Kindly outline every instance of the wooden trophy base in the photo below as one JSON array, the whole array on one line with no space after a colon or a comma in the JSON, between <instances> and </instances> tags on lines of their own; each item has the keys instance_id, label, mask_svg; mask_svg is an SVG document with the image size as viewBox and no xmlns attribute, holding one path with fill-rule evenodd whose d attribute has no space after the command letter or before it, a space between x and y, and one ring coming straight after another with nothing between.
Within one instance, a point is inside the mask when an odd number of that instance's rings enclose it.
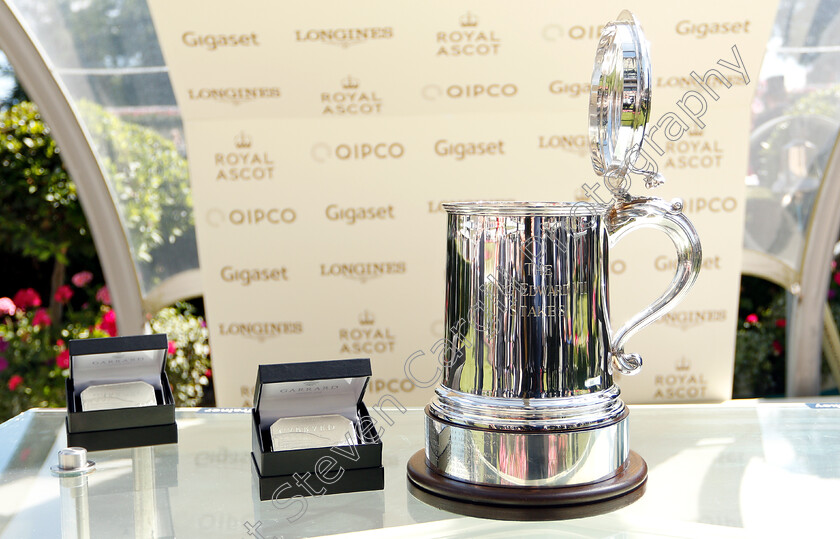
<instances>
[{"instance_id":1,"label":"wooden trophy base","mask_svg":"<svg viewBox=\"0 0 840 539\"><path fill-rule=\"evenodd\" d=\"M557 520L593 516L617 510L634 502L642 496L646 487L647 465L637 453L630 451L628 459L612 477L594 483L563 487L536 487L492 486L467 483L449 478L440 474L428 465L423 449L412 455L407 466L410 493L421 501L450 512L476 517L503 520Z\"/></svg>"}]
</instances>

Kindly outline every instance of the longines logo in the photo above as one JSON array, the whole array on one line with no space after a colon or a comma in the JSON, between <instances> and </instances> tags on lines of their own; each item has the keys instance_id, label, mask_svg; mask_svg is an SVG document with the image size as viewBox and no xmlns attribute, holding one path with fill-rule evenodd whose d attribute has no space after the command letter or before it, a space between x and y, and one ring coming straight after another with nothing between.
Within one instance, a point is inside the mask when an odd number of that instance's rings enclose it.
<instances>
[{"instance_id":1,"label":"longines logo","mask_svg":"<svg viewBox=\"0 0 840 539\"><path fill-rule=\"evenodd\" d=\"M560 80L554 80L549 83L548 89L551 94L557 95L565 97L575 98L583 96L588 96L590 92L591 84L587 83L571 83Z\"/></svg>"},{"instance_id":2,"label":"longines logo","mask_svg":"<svg viewBox=\"0 0 840 539\"><path fill-rule=\"evenodd\" d=\"M228 87L226 88L210 88L188 89L187 93L190 100L199 101L213 101L237 105L256 101L276 99L281 97L281 90L277 87Z\"/></svg>"},{"instance_id":3,"label":"longines logo","mask_svg":"<svg viewBox=\"0 0 840 539\"><path fill-rule=\"evenodd\" d=\"M182 34L182 43L186 46L192 48L201 48L211 52L219 49L219 48L260 46L258 35L254 32L242 34L199 34L193 31L187 31Z\"/></svg>"},{"instance_id":4,"label":"longines logo","mask_svg":"<svg viewBox=\"0 0 840 539\"><path fill-rule=\"evenodd\" d=\"M673 311L664 315L655 323L663 324L685 330L695 327L704 323L709 323L722 322L726 321L726 310L721 309L719 310L679 311Z\"/></svg>"},{"instance_id":5,"label":"longines logo","mask_svg":"<svg viewBox=\"0 0 840 539\"><path fill-rule=\"evenodd\" d=\"M434 151L437 156L451 158L457 161L461 161L469 157L505 155L504 141L500 140L485 142L451 142L446 139L441 139L435 142Z\"/></svg>"},{"instance_id":6,"label":"longines logo","mask_svg":"<svg viewBox=\"0 0 840 539\"><path fill-rule=\"evenodd\" d=\"M320 264L320 275L323 277L341 277L365 283L369 280L381 277L385 275L401 275L406 273L406 263L403 261L395 261L393 262L368 262L346 263L328 263Z\"/></svg>"},{"instance_id":7,"label":"longines logo","mask_svg":"<svg viewBox=\"0 0 840 539\"><path fill-rule=\"evenodd\" d=\"M456 56L489 56L498 54L501 44L501 40L493 30L479 29L479 17L470 11L459 17L459 29L451 31L441 31L437 33L436 42L438 46L436 55L449 57Z\"/></svg>"},{"instance_id":8,"label":"longines logo","mask_svg":"<svg viewBox=\"0 0 840 539\"><path fill-rule=\"evenodd\" d=\"M501 83L489 83L453 84L445 87L435 84L426 85L421 90L421 94L423 98L431 101L444 98L457 100L479 98L483 99L490 98L511 98L516 96L518 92L518 86L511 82L505 82Z\"/></svg>"},{"instance_id":9,"label":"longines logo","mask_svg":"<svg viewBox=\"0 0 840 539\"><path fill-rule=\"evenodd\" d=\"M394 352L395 338L392 334L390 328L378 326L374 314L366 310L357 316L357 325L352 327L339 329L339 354L358 354L389 353Z\"/></svg>"},{"instance_id":10,"label":"longines logo","mask_svg":"<svg viewBox=\"0 0 840 539\"><path fill-rule=\"evenodd\" d=\"M399 159L405 155L405 146L399 142L375 142L353 143L342 143L334 146L320 142L312 146L311 155L315 161L321 163L328 161L332 156L341 161L353 161Z\"/></svg>"},{"instance_id":11,"label":"longines logo","mask_svg":"<svg viewBox=\"0 0 840 539\"><path fill-rule=\"evenodd\" d=\"M372 115L382 113L382 100L375 91L367 91L360 88L361 84L360 80L349 75L341 81L339 91L321 92L322 115Z\"/></svg>"},{"instance_id":12,"label":"longines logo","mask_svg":"<svg viewBox=\"0 0 840 539\"><path fill-rule=\"evenodd\" d=\"M217 227L227 224L238 226L263 225L277 225L290 224L295 222L297 217L295 210L291 208L282 208L271 207L267 208L258 208L236 209L225 211L218 208L211 208L206 215L207 222L212 226Z\"/></svg>"},{"instance_id":13,"label":"longines logo","mask_svg":"<svg viewBox=\"0 0 840 539\"><path fill-rule=\"evenodd\" d=\"M586 156L589 152L588 138L583 135L540 135L538 139L538 149L557 149L581 156Z\"/></svg>"},{"instance_id":14,"label":"longines logo","mask_svg":"<svg viewBox=\"0 0 840 539\"><path fill-rule=\"evenodd\" d=\"M237 268L233 266L223 266L220 272L221 279L225 282L232 283L236 283L242 286L248 286L253 283L264 282L275 282L288 281L287 270L285 266L280 267L260 268Z\"/></svg>"},{"instance_id":15,"label":"longines logo","mask_svg":"<svg viewBox=\"0 0 840 539\"><path fill-rule=\"evenodd\" d=\"M654 263L655 270L666 272L672 272L676 270L677 264L677 260L668 256L660 255L655 258ZM704 253L703 259L701 266L703 270L710 270L721 269L719 255L711 256Z\"/></svg>"},{"instance_id":16,"label":"longines logo","mask_svg":"<svg viewBox=\"0 0 840 539\"><path fill-rule=\"evenodd\" d=\"M273 179L274 161L267 152L252 151L253 140L250 135L243 131L233 137L233 145L234 151L214 153L214 164L217 169L216 180L229 182L269 180Z\"/></svg>"},{"instance_id":17,"label":"longines logo","mask_svg":"<svg viewBox=\"0 0 840 539\"><path fill-rule=\"evenodd\" d=\"M294 335L303 333L303 323L298 321L270 322L264 321L257 322L234 322L218 324L219 336L231 336L242 337L252 339L262 342L267 339L274 338L286 335Z\"/></svg>"},{"instance_id":18,"label":"longines logo","mask_svg":"<svg viewBox=\"0 0 840 539\"><path fill-rule=\"evenodd\" d=\"M345 49L351 46L366 43L370 41L385 40L393 38L394 32L392 27L371 27L367 28L344 28L295 30L295 40L298 42L305 42L320 43L338 46Z\"/></svg>"},{"instance_id":19,"label":"longines logo","mask_svg":"<svg viewBox=\"0 0 840 539\"><path fill-rule=\"evenodd\" d=\"M656 388L653 396L654 400L701 399L706 396L707 382L702 373L695 374L691 372L692 362L683 356L674 363L674 374L656 375L654 379L654 385Z\"/></svg>"},{"instance_id":20,"label":"longines logo","mask_svg":"<svg viewBox=\"0 0 840 539\"><path fill-rule=\"evenodd\" d=\"M359 207L342 207L336 204L331 204L326 207L325 212L326 218L330 221L337 222L341 222L347 225L354 225L361 221L377 221L392 220L395 218L393 205L381 206Z\"/></svg>"},{"instance_id":21,"label":"longines logo","mask_svg":"<svg viewBox=\"0 0 840 539\"><path fill-rule=\"evenodd\" d=\"M654 80L654 87L666 88L689 88L696 87L698 90L702 86L691 77L679 76L672 76L670 77L656 77ZM727 83L721 82L723 81L715 76L709 78L705 85L711 88L718 88L723 87L728 88L732 85L747 85L744 79L738 77L727 79Z\"/></svg>"},{"instance_id":22,"label":"longines logo","mask_svg":"<svg viewBox=\"0 0 840 539\"><path fill-rule=\"evenodd\" d=\"M565 26L554 24L550 24L543 27L542 34L543 39L552 42L559 41L564 39L581 40L598 40L604 27L603 25L579 25Z\"/></svg>"}]
</instances>

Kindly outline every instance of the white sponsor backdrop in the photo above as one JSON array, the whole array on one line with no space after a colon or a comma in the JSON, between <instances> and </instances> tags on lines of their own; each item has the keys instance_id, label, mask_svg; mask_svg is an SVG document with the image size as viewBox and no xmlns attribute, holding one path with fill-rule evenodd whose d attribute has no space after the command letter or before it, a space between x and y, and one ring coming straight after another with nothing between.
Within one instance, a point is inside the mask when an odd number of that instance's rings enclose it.
<instances>
[{"instance_id":1,"label":"white sponsor backdrop","mask_svg":"<svg viewBox=\"0 0 840 539\"><path fill-rule=\"evenodd\" d=\"M435 370L430 350L443 335L445 215L439 205L444 200L508 199L559 200L610 199L590 165L586 138L589 79L600 27L627 6L635 10L650 41L653 64L653 123L661 124L646 149L669 181L652 194L682 198L703 242L704 266L694 290L673 312L631 340L625 349L643 354L645 365L640 375L618 379L629 402L720 400L730 397L742 243L744 196L750 104L776 5L738 1L668 4L658 1L579 3L534 1L527 4L498 0L476 2L395 0L283 2L272 1L149 0L185 126L205 301L209 323L217 403L224 406L250 405L257 364L370 356L373 367L370 400L390 395L406 405L426 404L433 389L411 383L428 380ZM616 327L662 291L673 275L674 249L664 235L642 230L622 241L611 254L612 317ZM711 76L705 89L690 74L703 78L713 68L726 82ZM429 359L412 362L414 372L405 373L406 359L419 352ZM650 195L637 180L630 192Z\"/></svg>"}]
</instances>

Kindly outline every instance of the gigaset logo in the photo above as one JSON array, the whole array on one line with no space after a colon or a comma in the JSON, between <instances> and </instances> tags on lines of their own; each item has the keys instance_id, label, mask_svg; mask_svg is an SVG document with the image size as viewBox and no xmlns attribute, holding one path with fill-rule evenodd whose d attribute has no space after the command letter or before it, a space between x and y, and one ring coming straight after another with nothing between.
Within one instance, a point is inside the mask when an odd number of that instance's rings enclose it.
<instances>
[{"instance_id":1,"label":"gigaset logo","mask_svg":"<svg viewBox=\"0 0 840 539\"><path fill-rule=\"evenodd\" d=\"M208 51L214 51L220 48L233 47L248 47L261 45L258 39L258 35L254 32L242 34L199 34L193 31L187 31L182 34L182 41L185 46L192 48L202 48Z\"/></svg>"},{"instance_id":2,"label":"gigaset logo","mask_svg":"<svg viewBox=\"0 0 840 539\"><path fill-rule=\"evenodd\" d=\"M343 48L348 48L353 45L362 44L369 41L380 40L385 40L393 38L394 32L392 27L371 27L367 28L344 28L322 29L295 30L295 40L298 42L314 42L339 46Z\"/></svg>"},{"instance_id":3,"label":"gigaset logo","mask_svg":"<svg viewBox=\"0 0 840 539\"><path fill-rule=\"evenodd\" d=\"M211 88L189 89L187 91L189 99L195 101L216 101L236 105L261 100L281 98L281 91L279 87L228 87L226 88Z\"/></svg>"}]
</instances>

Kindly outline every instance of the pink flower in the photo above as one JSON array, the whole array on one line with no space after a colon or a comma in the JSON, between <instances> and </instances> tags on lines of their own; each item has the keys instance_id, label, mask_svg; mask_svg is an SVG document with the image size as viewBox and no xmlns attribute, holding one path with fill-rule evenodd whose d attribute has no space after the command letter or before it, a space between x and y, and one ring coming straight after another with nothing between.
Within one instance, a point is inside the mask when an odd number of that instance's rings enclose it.
<instances>
[{"instance_id":1,"label":"pink flower","mask_svg":"<svg viewBox=\"0 0 840 539\"><path fill-rule=\"evenodd\" d=\"M772 346L776 354L777 355L781 355L783 351L783 347L779 341L774 340L772 343Z\"/></svg>"},{"instance_id":2,"label":"pink flower","mask_svg":"<svg viewBox=\"0 0 840 539\"><path fill-rule=\"evenodd\" d=\"M4 371L9 366L8 362L5 357L1 356L0 357L0 372Z\"/></svg>"},{"instance_id":3,"label":"pink flower","mask_svg":"<svg viewBox=\"0 0 840 539\"><path fill-rule=\"evenodd\" d=\"M66 285L61 285L57 290L54 295L55 301L62 304L67 302L71 299L73 295L73 291L70 286Z\"/></svg>"},{"instance_id":4,"label":"pink flower","mask_svg":"<svg viewBox=\"0 0 840 539\"><path fill-rule=\"evenodd\" d=\"M745 318L746 323L754 324L758 322L759 320L757 315L753 313L754 314L750 314Z\"/></svg>"},{"instance_id":5,"label":"pink flower","mask_svg":"<svg viewBox=\"0 0 840 539\"><path fill-rule=\"evenodd\" d=\"M212 371L209 367L205 372L204 375L209 378L212 377Z\"/></svg>"},{"instance_id":6,"label":"pink flower","mask_svg":"<svg viewBox=\"0 0 840 539\"><path fill-rule=\"evenodd\" d=\"M37 292L31 288L18 290L13 299L13 303L21 310L25 310L31 307L39 307L41 304L41 299Z\"/></svg>"},{"instance_id":7,"label":"pink flower","mask_svg":"<svg viewBox=\"0 0 840 539\"><path fill-rule=\"evenodd\" d=\"M833 278L836 284L840 285L840 272L836 273L834 273Z\"/></svg>"},{"instance_id":8,"label":"pink flower","mask_svg":"<svg viewBox=\"0 0 840 539\"><path fill-rule=\"evenodd\" d=\"M56 363L59 368L64 369L69 368L70 363L69 352L66 348L60 352L56 358Z\"/></svg>"},{"instance_id":9,"label":"pink flower","mask_svg":"<svg viewBox=\"0 0 840 539\"><path fill-rule=\"evenodd\" d=\"M96 327L110 336L117 336L116 315L113 310L108 310L103 316L102 321Z\"/></svg>"},{"instance_id":10,"label":"pink flower","mask_svg":"<svg viewBox=\"0 0 840 539\"><path fill-rule=\"evenodd\" d=\"M176 354L177 350L177 344L173 341L169 340L171 341L168 341L168 355L172 355Z\"/></svg>"},{"instance_id":11,"label":"pink flower","mask_svg":"<svg viewBox=\"0 0 840 539\"><path fill-rule=\"evenodd\" d=\"M23 382L23 378L19 375L14 375L12 376L11 376L8 382L8 388L12 391L13 391Z\"/></svg>"},{"instance_id":12,"label":"pink flower","mask_svg":"<svg viewBox=\"0 0 840 539\"><path fill-rule=\"evenodd\" d=\"M96 300L106 305L111 305L111 297L107 286L102 286L97 292L95 296Z\"/></svg>"},{"instance_id":13,"label":"pink flower","mask_svg":"<svg viewBox=\"0 0 840 539\"><path fill-rule=\"evenodd\" d=\"M10 298L6 297L2 297L0 300L0 316L5 315L14 315L17 309L16 305Z\"/></svg>"},{"instance_id":14,"label":"pink flower","mask_svg":"<svg viewBox=\"0 0 840 539\"><path fill-rule=\"evenodd\" d=\"M777 319L775 322L775 326L778 328L785 328L786 326L786 319Z\"/></svg>"},{"instance_id":15,"label":"pink flower","mask_svg":"<svg viewBox=\"0 0 840 539\"><path fill-rule=\"evenodd\" d=\"M0 353L4 352L8 347L9 345L7 341L5 339L1 338L0 339Z\"/></svg>"},{"instance_id":16,"label":"pink flower","mask_svg":"<svg viewBox=\"0 0 840 539\"><path fill-rule=\"evenodd\" d=\"M88 271L83 271L78 273L77 273L71 277L71 281L76 287L81 288L85 286L91 282L93 278L93 274Z\"/></svg>"},{"instance_id":17,"label":"pink flower","mask_svg":"<svg viewBox=\"0 0 840 539\"><path fill-rule=\"evenodd\" d=\"M33 315L32 324L35 326L41 326L48 327L51 325L52 321L46 309L41 308L37 310L34 316Z\"/></svg>"}]
</instances>

